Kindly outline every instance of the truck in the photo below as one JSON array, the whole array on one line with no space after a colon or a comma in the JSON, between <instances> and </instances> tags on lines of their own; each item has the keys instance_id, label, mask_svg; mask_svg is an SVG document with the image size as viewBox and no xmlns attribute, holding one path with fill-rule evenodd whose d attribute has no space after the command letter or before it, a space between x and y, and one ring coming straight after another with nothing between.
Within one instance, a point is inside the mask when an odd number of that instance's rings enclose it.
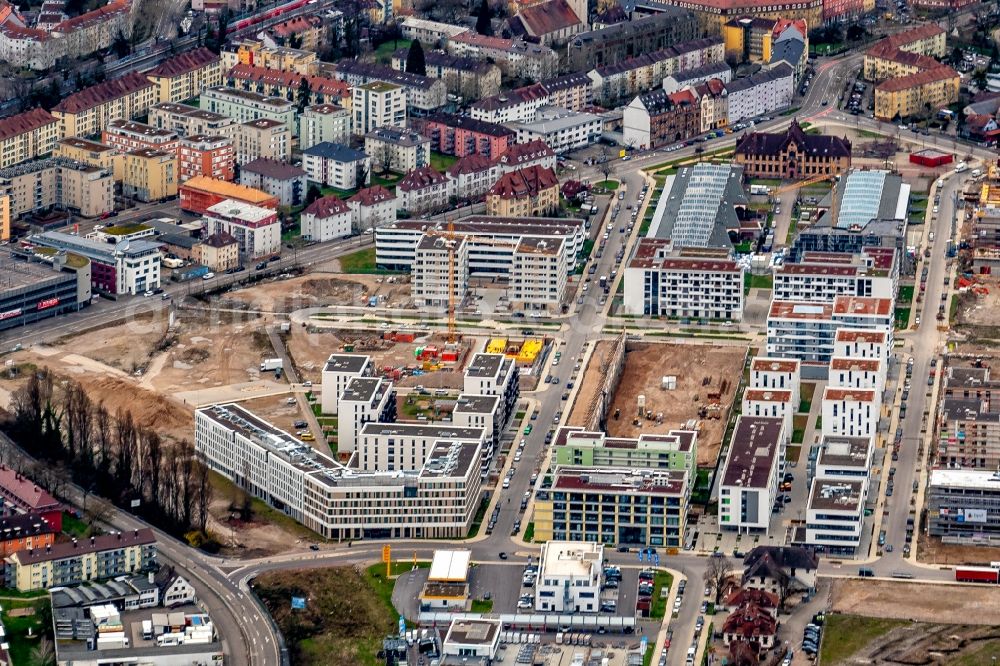
<instances>
[{"instance_id":1,"label":"truck","mask_svg":"<svg viewBox=\"0 0 1000 666\"><path fill-rule=\"evenodd\" d=\"M608 284L608 280L607 276L603 275L601 275L599 279L599 285L601 289L606 289Z\"/></svg>"},{"instance_id":2,"label":"truck","mask_svg":"<svg viewBox=\"0 0 1000 666\"><path fill-rule=\"evenodd\" d=\"M990 567L974 566L959 566L955 568L955 580L958 582L971 582L996 584L1000 583L1000 569Z\"/></svg>"},{"instance_id":3,"label":"truck","mask_svg":"<svg viewBox=\"0 0 1000 666\"><path fill-rule=\"evenodd\" d=\"M770 189L767 185L751 184L750 187L750 195L770 195Z\"/></svg>"},{"instance_id":4,"label":"truck","mask_svg":"<svg viewBox=\"0 0 1000 666\"><path fill-rule=\"evenodd\" d=\"M152 640L153 636L153 629L151 620L142 620L142 631L143 639L148 640Z\"/></svg>"},{"instance_id":5,"label":"truck","mask_svg":"<svg viewBox=\"0 0 1000 666\"><path fill-rule=\"evenodd\" d=\"M267 371L271 371L283 368L283 364L282 359L278 358L271 358L269 359L264 359L260 364L260 371L263 372Z\"/></svg>"}]
</instances>

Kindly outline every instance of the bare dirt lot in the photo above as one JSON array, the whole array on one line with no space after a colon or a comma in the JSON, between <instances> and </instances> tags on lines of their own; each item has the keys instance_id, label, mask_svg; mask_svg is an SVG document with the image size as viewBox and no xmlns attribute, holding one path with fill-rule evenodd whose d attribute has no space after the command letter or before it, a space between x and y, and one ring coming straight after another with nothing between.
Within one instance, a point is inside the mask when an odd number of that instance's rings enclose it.
<instances>
[{"instance_id":1,"label":"bare dirt lot","mask_svg":"<svg viewBox=\"0 0 1000 666\"><path fill-rule=\"evenodd\" d=\"M627 349L624 370L613 399L606 429L611 436L636 437L643 433L662 433L681 427L693 420L699 422L698 464L713 465L718 456L725 427L725 420L732 405L746 352L745 348L734 346L697 346L673 343L629 342ZM602 367L612 341L600 341L596 346L584 376L585 380L577 397L569 423L585 418L583 413L599 383L602 373L593 371ZM639 418L636 424L638 395L645 395L646 409L654 414L654 421ZM676 390L660 389L662 377L676 375ZM655 415L663 413L662 423L657 423ZM617 409L621 411L619 419L612 417ZM707 413L701 410L711 405Z\"/></svg>"},{"instance_id":2,"label":"bare dirt lot","mask_svg":"<svg viewBox=\"0 0 1000 666\"><path fill-rule=\"evenodd\" d=\"M856 614L871 617L904 619L922 622L965 623L988 625L995 625L1000 609L1000 596L995 589L984 586L945 584L912 583L849 579L837 579L832 587L831 594L832 601L831 608L834 612Z\"/></svg>"},{"instance_id":3,"label":"bare dirt lot","mask_svg":"<svg viewBox=\"0 0 1000 666\"><path fill-rule=\"evenodd\" d=\"M347 276L337 273L313 272L306 275L280 280L267 281L227 294L226 300L240 302L249 305L252 309L268 312L286 313L303 308L326 306L366 306L371 297L378 297L382 307L405 307L409 305L409 286L401 276L354 275Z\"/></svg>"},{"instance_id":4,"label":"bare dirt lot","mask_svg":"<svg viewBox=\"0 0 1000 666\"><path fill-rule=\"evenodd\" d=\"M917 554L920 562L948 565L966 564L971 565L980 565L985 562L1000 561L1000 548L996 547L954 544L942 544L940 538L930 537L922 533L918 537Z\"/></svg>"},{"instance_id":5,"label":"bare dirt lot","mask_svg":"<svg viewBox=\"0 0 1000 666\"><path fill-rule=\"evenodd\" d=\"M1000 304L1000 278L976 274L973 285L975 292L969 292L958 296L957 323L961 326L988 327L997 327L1000 323L997 318L996 314Z\"/></svg>"}]
</instances>

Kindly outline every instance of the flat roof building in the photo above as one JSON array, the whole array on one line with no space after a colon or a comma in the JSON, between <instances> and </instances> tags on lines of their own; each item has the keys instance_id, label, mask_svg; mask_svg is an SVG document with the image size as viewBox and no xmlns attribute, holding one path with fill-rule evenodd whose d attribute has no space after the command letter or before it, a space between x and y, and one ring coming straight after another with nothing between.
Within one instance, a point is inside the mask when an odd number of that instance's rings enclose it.
<instances>
[{"instance_id":1,"label":"flat roof building","mask_svg":"<svg viewBox=\"0 0 1000 666\"><path fill-rule=\"evenodd\" d=\"M599 597L604 558L604 548L603 544L574 541L561 541L553 540L541 545L539 560L540 567L535 592L535 610L540 612L595 613L599 610Z\"/></svg>"},{"instance_id":2,"label":"flat roof building","mask_svg":"<svg viewBox=\"0 0 1000 666\"><path fill-rule=\"evenodd\" d=\"M831 553L853 554L860 544L864 523L864 508L868 485L868 478L855 480L838 477L822 478L818 477L813 480L806 509L806 544L810 546L821 546Z\"/></svg>"},{"instance_id":3,"label":"flat roof building","mask_svg":"<svg viewBox=\"0 0 1000 666\"><path fill-rule=\"evenodd\" d=\"M611 468L642 468L684 471L693 479L697 457L697 431L674 429L665 434L655 433L643 433L637 438L612 437L603 432L564 428L562 436L556 436L554 443L555 463L564 466L572 465Z\"/></svg>"},{"instance_id":4,"label":"flat roof building","mask_svg":"<svg viewBox=\"0 0 1000 666\"><path fill-rule=\"evenodd\" d=\"M927 491L927 509L928 531L931 536L941 537L945 542L995 546L1000 539L1000 474L994 470L937 469L931 471Z\"/></svg>"},{"instance_id":5,"label":"flat roof building","mask_svg":"<svg viewBox=\"0 0 1000 666\"><path fill-rule=\"evenodd\" d=\"M721 476L719 507L719 521L721 529L745 532L764 532L768 530L772 507L777 496L779 475L783 462L785 436L783 418L740 416L732 433L729 450Z\"/></svg>"}]
</instances>

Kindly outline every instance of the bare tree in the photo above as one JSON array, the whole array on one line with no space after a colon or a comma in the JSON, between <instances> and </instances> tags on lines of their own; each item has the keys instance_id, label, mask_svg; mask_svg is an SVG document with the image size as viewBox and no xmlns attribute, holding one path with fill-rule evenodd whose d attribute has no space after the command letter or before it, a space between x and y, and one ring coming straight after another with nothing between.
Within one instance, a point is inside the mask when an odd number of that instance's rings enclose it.
<instances>
[{"instance_id":1,"label":"bare tree","mask_svg":"<svg viewBox=\"0 0 1000 666\"><path fill-rule=\"evenodd\" d=\"M209 507L212 497L212 488L209 481L209 470L207 465L199 461L196 468L197 521L196 525L200 531L205 532L207 524Z\"/></svg>"},{"instance_id":2,"label":"bare tree","mask_svg":"<svg viewBox=\"0 0 1000 666\"><path fill-rule=\"evenodd\" d=\"M612 169L611 159L607 147L602 147L600 155L598 168L604 177L604 181L607 181L611 173Z\"/></svg>"},{"instance_id":3,"label":"bare tree","mask_svg":"<svg viewBox=\"0 0 1000 666\"><path fill-rule=\"evenodd\" d=\"M33 666L52 666L55 662L55 650L52 641L46 637L42 637L37 645L31 651L30 659Z\"/></svg>"},{"instance_id":4,"label":"bare tree","mask_svg":"<svg viewBox=\"0 0 1000 666\"><path fill-rule=\"evenodd\" d=\"M779 611L784 612L787 600L791 597L794 587L792 577L787 574L783 571L779 571L776 581L779 603Z\"/></svg>"},{"instance_id":5,"label":"bare tree","mask_svg":"<svg viewBox=\"0 0 1000 666\"><path fill-rule=\"evenodd\" d=\"M709 558L708 564L704 574L704 580L706 584L713 592L716 606L720 603L722 594L724 592L726 582L731 570L731 563L728 557L722 556L714 556Z\"/></svg>"},{"instance_id":6,"label":"bare tree","mask_svg":"<svg viewBox=\"0 0 1000 666\"><path fill-rule=\"evenodd\" d=\"M746 640L733 640L729 646L730 658L730 663L734 666L756 666L759 662L756 652L752 646Z\"/></svg>"},{"instance_id":7,"label":"bare tree","mask_svg":"<svg viewBox=\"0 0 1000 666\"><path fill-rule=\"evenodd\" d=\"M374 151L373 159L380 168L380 173L384 174L390 171L394 158L394 149L388 142L384 141Z\"/></svg>"}]
</instances>

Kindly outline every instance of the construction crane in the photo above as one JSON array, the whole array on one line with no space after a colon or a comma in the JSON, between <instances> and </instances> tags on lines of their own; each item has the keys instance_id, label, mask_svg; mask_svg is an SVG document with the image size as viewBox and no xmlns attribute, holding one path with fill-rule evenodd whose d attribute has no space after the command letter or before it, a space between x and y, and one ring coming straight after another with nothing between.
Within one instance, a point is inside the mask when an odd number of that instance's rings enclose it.
<instances>
[{"instance_id":1,"label":"construction crane","mask_svg":"<svg viewBox=\"0 0 1000 666\"><path fill-rule=\"evenodd\" d=\"M831 219L835 224L838 210L837 187L841 176L838 172L837 174L825 174L816 176L779 187L772 191L771 195L776 196L792 190L801 190L801 188L820 183L830 181L832 182L831 195L831 206L830 211Z\"/></svg>"}]
</instances>

